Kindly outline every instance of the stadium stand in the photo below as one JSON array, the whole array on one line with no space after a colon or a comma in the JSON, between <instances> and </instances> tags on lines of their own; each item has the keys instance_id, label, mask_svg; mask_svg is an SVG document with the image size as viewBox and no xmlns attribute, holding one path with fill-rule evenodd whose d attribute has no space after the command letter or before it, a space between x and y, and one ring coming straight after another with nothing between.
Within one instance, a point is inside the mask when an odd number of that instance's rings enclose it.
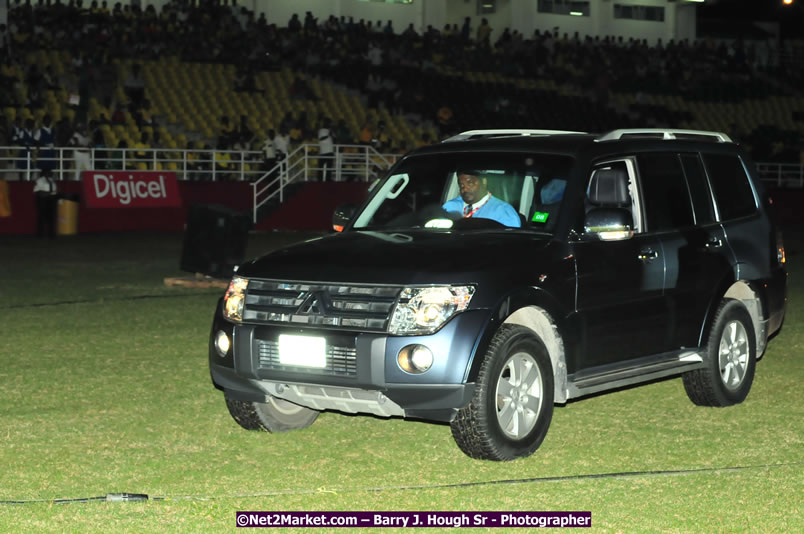
<instances>
[{"instance_id":1,"label":"stadium stand","mask_svg":"<svg viewBox=\"0 0 804 534\"><path fill-rule=\"evenodd\" d=\"M230 137L224 118L234 125L244 124L251 135L234 148L257 150L270 129L287 129L295 144L314 143L318 126L327 117L340 124L338 143L357 143L366 127L371 141L387 152L402 152L468 128L527 127L597 131L629 126L674 127L725 131L750 147L757 161L799 162L804 129L804 105L798 72L783 68L778 51L763 44L712 41L649 43L628 37L588 37L536 31L531 37L506 30L490 42L478 42L449 25L442 31L429 27L419 35L412 27L399 34L340 16L320 21L310 15L280 28L245 8L204 0L197 5L175 0L159 9L101 2L15 1L9 13L9 38L0 67L0 89L6 146L16 118L33 119L37 128L47 113L59 129L86 125L94 147L158 149L150 168L175 168L175 151L219 149L222 137ZM374 137L382 122L382 135Z\"/></svg>"}]
</instances>

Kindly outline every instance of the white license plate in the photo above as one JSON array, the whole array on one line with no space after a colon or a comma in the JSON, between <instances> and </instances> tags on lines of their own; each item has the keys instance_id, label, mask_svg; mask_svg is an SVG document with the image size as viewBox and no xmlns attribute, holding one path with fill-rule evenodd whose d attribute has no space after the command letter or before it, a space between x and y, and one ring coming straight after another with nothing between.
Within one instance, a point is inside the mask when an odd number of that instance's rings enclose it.
<instances>
[{"instance_id":1,"label":"white license plate","mask_svg":"<svg viewBox=\"0 0 804 534\"><path fill-rule=\"evenodd\" d=\"M279 360L282 365L296 366L316 368L322 368L326 367L326 347L325 338L321 337L300 336L292 335L280 335L278 339L279 349Z\"/></svg>"}]
</instances>

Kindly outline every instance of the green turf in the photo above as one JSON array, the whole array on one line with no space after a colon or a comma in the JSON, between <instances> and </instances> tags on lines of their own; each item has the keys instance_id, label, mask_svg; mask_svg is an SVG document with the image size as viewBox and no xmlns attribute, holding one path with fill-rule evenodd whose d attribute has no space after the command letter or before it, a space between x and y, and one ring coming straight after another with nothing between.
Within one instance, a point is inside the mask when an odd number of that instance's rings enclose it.
<instances>
[{"instance_id":1,"label":"green turf","mask_svg":"<svg viewBox=\"0 0 804 534\"><path fill-rule=\"evenodd\" d=\"M786 326L758 365L753 390L744 404L724 410L694 407L677 378L557 406L548 438L533 457L510 463L479 462L465 457L453 442L447 425L325 413L308 430L275 435L244 431L230 419L220 392L211 387L206 360L208 330L219 291L166 288L162 278L180 275L181 235L81 235L49 242L20 237L0 237L0 296L5 306L0 313L0 501L95 497L118 492L144 493L166 499L144 503L0 504L0 531L137 532L217 532L235 529L236 510L591 510L595 532L804 532L801 491L804 484L804 415L800 387L804 373L803 261L798 252L803 231L787 234L790 293ZM249 254L310 236L300 234L273 234L252 237ZM579 474L669 472L606 478L571 478Z\"/></svg>"}]
</instances>

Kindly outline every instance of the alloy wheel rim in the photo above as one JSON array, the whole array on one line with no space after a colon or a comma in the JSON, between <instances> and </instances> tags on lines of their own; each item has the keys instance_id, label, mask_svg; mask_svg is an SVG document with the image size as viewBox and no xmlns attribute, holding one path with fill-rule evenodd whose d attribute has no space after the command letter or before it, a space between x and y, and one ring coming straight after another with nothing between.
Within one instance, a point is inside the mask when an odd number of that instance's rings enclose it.
<instances>
[{"instance_id":1,"label":"alloy wheel rim","mask_svg":"<svg viewBox=\"0 0 804 534\"><path fill-rule=\"evenodd\" d=\"M542 408L543 389L541 372L535 360L530 354L519 352L508 358L503 367L497 381L495 396L496 415L499 426L507 437L514 439L522 439L532 431L536 424Z\"/></svg>"},{"instance_id":2,"label":"alloy wheel rim","mask_svg":"<svg viewBox=\"0 0 804 534\"><path fill-rule=\"evenodd\" d=\"M724 386L730 390L736 390L743 382L747 371L749 358L749 348L746 330L740 321L731 321L725 327L721 335L719 346L719 367L721 379Z\"/></svg>"}]
</instances>

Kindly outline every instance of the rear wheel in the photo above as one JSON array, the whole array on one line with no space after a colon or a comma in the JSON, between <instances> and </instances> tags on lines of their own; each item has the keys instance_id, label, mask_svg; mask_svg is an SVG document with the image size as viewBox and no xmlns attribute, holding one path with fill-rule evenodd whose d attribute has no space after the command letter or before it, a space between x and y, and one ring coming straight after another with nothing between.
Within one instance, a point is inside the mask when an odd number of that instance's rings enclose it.
<instances>
[{"instance_id":1,"label":"rear wheel","mask_svg":"<svg viewBox=\"0 0 804 534\"><path fill-rule=\"evenodd\" d=\"M756 340L752 320L744 305L740 301L729 299L723 301L715 315L707 344L706 368L688 372L683 375L683 383L688 396L696 405L721 407L740 403L748 396L753 380L756 363Z\"/></svg>"},{"instance_id":2,"label":"rear wheel","mask_svg":"<svg viewBox=\"0 0 804 534\"><path fill-rule=\"evenodd\" d=\"M552 417L554 396L552 367L545 345L531 331L521 326L503 325L495 335L484 357L479 373L473 398L469 405L460 410L451 424L452 434L459 448L471 458L505 461L531 455L540 445L545 437Z\"/></svg>"},{"instance_id":3,"label":"rear wheel","mask_svg":"<svg viewBox=\"0 0 804 534\"><path fill-rule=\"evenodd\" d=\"M312 424L318 416L319 412L276 397L269 397L268 402L264 403L243 401L232 399L227 396L225 398L230 415L240 426L248 430L264 430L273 433L306 428Z\"/></svg>"}]
</instances>

